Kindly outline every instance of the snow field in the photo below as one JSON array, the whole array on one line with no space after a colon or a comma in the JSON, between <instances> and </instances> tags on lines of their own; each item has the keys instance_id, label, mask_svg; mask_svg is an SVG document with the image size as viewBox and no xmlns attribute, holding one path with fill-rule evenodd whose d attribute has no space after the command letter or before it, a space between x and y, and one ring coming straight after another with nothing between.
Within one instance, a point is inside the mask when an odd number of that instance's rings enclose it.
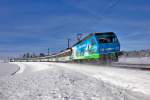
<instances>
[{"instance_id":1,"label":"snow field","mask_svg":"<svg viewBox=\"0 0 150 100\"><path fill-rule=\"evenodd\" d=\"M10 77L6 77L0 78L0 100L150 100L149 89L149 78L150 72L146 72L122 69L116 69L108 67L99 66L83 65L76 64L54 63L32 62L16 62L15 64L19 65L22 71L18 72L14 75Z\"/></svg>"},{"instance_id":2,"label":"snow field","mask_svg":"<svg viewBox=\"0 0 150 100\"><path fill-rule=\"evenodd\" d=\"M70 70L67 70L54 68L53 70L41 71L35 73L31 73L26 75L23 74L17 75L11 78L6 78L2 80L0 80L0 96L1 100L119 100L125 97L119 96L118 98L118 95L113 93L103 82L77 72L74 72Z\"/></svg>"},{"instance_id":3,"label":"snow field","mask_svg":"<svg viewBox=\"0 0 150 100\"><path fill-rule=\"evenodd\" d=\"M120 87L124 89L130 90L136 93L137 92L138 92L145 95L150 95L150 73L149 71L133 70L118 68L102 66L85 65L73 64L57 63L52 63L56 66L62 66L62 67L70 69L74 71L80 72L84 74L89 75L91 77L96 77L94 78L99 79L106 83L109 83L116 86Z\"/></svg>"}]
</instances>

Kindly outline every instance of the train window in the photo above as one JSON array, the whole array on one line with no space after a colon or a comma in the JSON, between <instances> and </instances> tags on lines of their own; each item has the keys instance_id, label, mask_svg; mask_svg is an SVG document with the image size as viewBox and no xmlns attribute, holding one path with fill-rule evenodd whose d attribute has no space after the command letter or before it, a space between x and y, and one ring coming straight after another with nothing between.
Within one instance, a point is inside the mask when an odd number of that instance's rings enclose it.
<instances>
[{"instance_id":1,"label":"train window","mask_svg":"<svg viewBox=\"0 0 150 100\"><path fill-rule=\"evenodd\" d=\"M112 43L116 42L116 40L114 36L109 36L105 37L100 37L99 39L99 43Z\"/></svg>"},{"instance_id":2,"label":"train window","mask_svg":"<svg viewBox=\"0 0 150 100\"><path fill-rule=\"evenodd\" d=\"M96 34L95 34L99 43L112 43L117 42L117 39L114 33L98 33Z\"/></svg>"}]
</instances>

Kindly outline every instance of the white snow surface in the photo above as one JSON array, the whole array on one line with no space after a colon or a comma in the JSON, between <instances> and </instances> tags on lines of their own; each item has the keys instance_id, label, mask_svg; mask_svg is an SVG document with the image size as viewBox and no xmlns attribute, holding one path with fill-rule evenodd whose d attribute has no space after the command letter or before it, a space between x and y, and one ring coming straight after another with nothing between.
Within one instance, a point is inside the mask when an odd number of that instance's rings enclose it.
<instances>
[{"instance_id":1,"label":"white snow surface","mask_svg":"<svg viewBox=\"0 0 150 100\"><path fill-rule=\"evenodd\" d=\"M19 66L18 66L15 64L8 63L0 62L0 77L6 76L10 76L16 72L18 69L19 71Z\"/></svg>"},{"instance_id":2,"label":"white snow surface","mask_svg":"<svg viewBox=\"0 0 150 100\"><path fill-rule=\"evenodd\" d=\"M106 66L108 67L104 66L101 66L87 65L72 64L58 63L53 63L57 66L63 66L63 67L71 69L75 71L75 70L79 72L83 73L96 78L99 79L100 79L107 83L111 83L117 86L124 87L126 89L132 89L132 91L136 91L141 92L145 94L150 95L150 71L133 70L129 69L117 68Z\"/></svg>"},{"instance_id":3,"label":"white snow surface","mask_svg":"<svg viewBox=\"0 0 150 100\"><path fill-rule=\"evenodd\" d=\"M50 68L52 67L50 67L48 62L34 62L36 63L32 62L23 62L21 63L15 62L12 63L15 64L19 66L20 66L20 70L17 72L16 73L16 74L23 73L27 74L28 73L40 71L45 70Z\"/></svg>"},{"instance_id":4,"label":"white snow surface","mask_svg":"<svg viewBox=\"0 0 150 100\"><path fill-rule=\"evenodd\" d=\"M75 64L61 63L36 62L15 62L15 64L19 65L21 71L19 71L14 75L10 77L6 77L0 78L0 100L150 100L150 72L148 71L133 70L125 69L100 66L86 65Z\"/></svg>"},{"instance_id":5,"label":"white snow surface","mask_svg":"<svg viewBox=\"0 0 150 100\"><path fill-rule=\"evenodd\" d=\"M138 64L150 64L150 57L129 57L131 58L127 57L122 57L120 58L119 59L120 64L121 63L125 63Z\"/></svg>"}]
</instances>

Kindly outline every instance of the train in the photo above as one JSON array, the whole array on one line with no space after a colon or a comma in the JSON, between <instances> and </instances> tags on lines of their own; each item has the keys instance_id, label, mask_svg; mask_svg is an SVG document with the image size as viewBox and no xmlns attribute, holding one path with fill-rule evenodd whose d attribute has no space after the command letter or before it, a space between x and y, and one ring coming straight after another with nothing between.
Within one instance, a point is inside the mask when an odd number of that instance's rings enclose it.
<instances>
[{"instance_id":1,"label":"train","mask_svg":"<svg viewBox=\"0 0 150 100\"><path fill-rule=\"evenodd\" d=\"M89 62L96 63L110 63L116 61L118 61L118 56L120 52L120 44L118 39L115 33L113 32L93 32L95 33L90 33L90 34L86 36L82 39L69 48L66 49L60 52L54 54L43 56L45 57L37 57L23 58L19 58L11 59L12 63L13 61L26 62L73 62L80 63L84 62L91 63Z\"/></svg>"}]
</instances>

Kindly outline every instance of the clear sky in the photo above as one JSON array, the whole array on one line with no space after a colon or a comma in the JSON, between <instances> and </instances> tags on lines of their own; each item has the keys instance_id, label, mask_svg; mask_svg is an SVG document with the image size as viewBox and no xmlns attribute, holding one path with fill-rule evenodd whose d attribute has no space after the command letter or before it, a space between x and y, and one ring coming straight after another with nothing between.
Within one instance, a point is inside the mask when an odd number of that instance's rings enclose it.
<instances>
[{"instance_id":1,"label":"clear sky","mask_svg":"<svg viewBox=\"0 0 150 100\"><path fill-rule=\"evenodd\" d=\"M76 33L83 33L85 34L93 32L103 32L112 31L117 34L120 41L122 50L131 50L150 49L150 0L0 0L0 56L15 55L20 55L26 52L33 52L37 53L42 52L46 53L49 47L51 52L55 52L67 48L67 38L71 38L72 42L71 43L75 43Z\"/></svg>"}]
</instances>

